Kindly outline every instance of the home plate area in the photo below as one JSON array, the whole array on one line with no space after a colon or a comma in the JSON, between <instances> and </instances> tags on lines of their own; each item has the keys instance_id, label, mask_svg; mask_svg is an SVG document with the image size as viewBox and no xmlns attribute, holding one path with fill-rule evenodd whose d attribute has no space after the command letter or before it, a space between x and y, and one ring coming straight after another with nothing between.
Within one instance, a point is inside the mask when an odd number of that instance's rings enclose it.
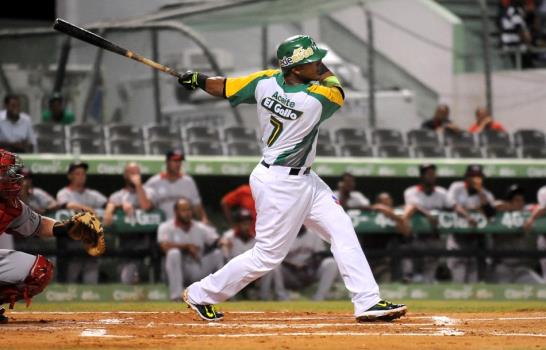
<instances>
[{"instance_id":1,"label":"home plate area","mask_svg":"<svg viewBox=\"0 0 546 350\"><path fill-rule=\"evenodd\" d=\"M475 313L437 314L414 313L394 322L356 323L352 315L343 313L245 312L228 312L222 322L204 322L188 311L176 312L10 312L10 323L2 326L4 334L11 334L4 339L4 347L17 349L41 347L70 348L120 347L130 346L147 347L171 347L182 346L202 349L214 346L215 349L230 348L252 348L252 344L259 344L260 348L294 348L311 347L315 349L347 348L344 344L353 348L365 348L372 345L387 344L394 348L432 348L444 344L454 348L464 348L470 340L473 349L481 343L489 348L502 348L513 343L514 347L520 346L546 346L546 314L530 312L500 313Z\"/></svg>"}]
</instances>

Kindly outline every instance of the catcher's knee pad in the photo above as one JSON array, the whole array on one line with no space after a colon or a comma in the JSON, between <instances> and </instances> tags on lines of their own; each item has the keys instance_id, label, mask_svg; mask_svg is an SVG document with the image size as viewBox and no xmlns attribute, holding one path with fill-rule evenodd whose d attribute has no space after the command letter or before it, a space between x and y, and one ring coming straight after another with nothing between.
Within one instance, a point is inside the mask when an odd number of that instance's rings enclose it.
<instances>
[{"instance_id":1,"label":"catcher's knee pad","mask_svg":"<svg viewBox=\"0 0 546 350\"><path fill-rule=\"evenodd\" d=\"M53 267L52 263L42 256L38 255L28 275L22 283L10 285L0 286L0 303L10 302L10 309L12 309L15 303L19 300L24 299L26 302L27 306L30 305L31 299L34 296L42 292L49 283L53 274Z\"/></svg>"}]
</instances>

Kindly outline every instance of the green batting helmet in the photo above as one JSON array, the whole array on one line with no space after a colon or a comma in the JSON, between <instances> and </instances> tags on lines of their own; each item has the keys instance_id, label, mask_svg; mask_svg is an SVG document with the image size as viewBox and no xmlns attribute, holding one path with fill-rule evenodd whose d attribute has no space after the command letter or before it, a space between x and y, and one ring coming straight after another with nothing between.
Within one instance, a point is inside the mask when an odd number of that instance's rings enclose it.
<instances>
[{"instance_id":1,"label":"green batting helmet","mask_svg":"<svg viewBox=\"0 0 546 350\"><path fill-rule=\"evenodd\" d=\"M319 48L311 37L304 35L297 35L287 39L280 44L277 50L277 58L279 61L280 68L290 68L299 65L321 60L327 53L327 50Z\"/></svg>"}]
</instances>

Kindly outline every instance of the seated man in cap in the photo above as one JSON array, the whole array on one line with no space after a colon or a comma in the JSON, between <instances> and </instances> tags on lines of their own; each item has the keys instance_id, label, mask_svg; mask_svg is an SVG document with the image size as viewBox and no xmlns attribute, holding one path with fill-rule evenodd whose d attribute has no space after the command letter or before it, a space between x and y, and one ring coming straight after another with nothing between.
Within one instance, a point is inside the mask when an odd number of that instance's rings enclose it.
<instances>
[{"instance_id":1,"label":"seated man in cap","mask_svg":"<svg viewBox=\"0 0 546 350\"><path fill-rule=\"evenodd\" d=\"M152 176L145 184L145 188L150 188L154 193L153 204L162 211L167 219L173 218L174 214L172 209L177 200L183 197L191 201L192 206L195 211L196 217L200 219L203 223L208 224L208 218L202 205L200 194L193 178L189 175L183 173L182 163L185 157L181 150L172 150L166 153L166 171Z\"/></svg>"},{"instance_id":2,"label":"seated man in cap","mask_svg":"<svg viewBox=\"0 0 546 350\"><path fill-rule=\"evenodd\" d=\"M481 165L474 164L468 166L465 172L464 181L459 181L452 183L448 191L448 197L451 202L459 205L467 211L478 211L488 218L494 217L496 213L494 196L483 186L484 174ZM474 283L478 281L478 262L476 258L456 257L449 257L447 262L452 274L452 278L454 282L463 283ZM448 250L483 249L485 244L484 236L480 234L449 234L446 245ZM473 219L469 221L472 226L477 225Z\"/></svg>"},{"instance_id":3,"label":"seated man in cap","mask_svg":"<svg viewBox=\"0 0 546 350\"><path fill-rule=\"evenodd\" d=\"M59 123L65 125L72 124L75 120L75 116L73 112L69 111L65 108L63 96L58 92L52 94L49 100L48 109L43 111L42 116L42 122L48 122Z\"/></svg>"},{"instance_id":4,"label":"seated man in cap","mask_svg":"<svg viewBox=\"0 0 546 350\"><path fill-rule=\"evenodd\" d=\"M423 164L419 166L420 178L419 184L412 186L405 190L404 195L405 202L404 215L404 220L410 221L414 214L418 212L427 217L434 229L438 225L437 218L433 215L433 211L446 210L454 210L463 216L470 220L469 214L459 205L453 202L448 198L446 189L436 185L437 176L436 173L436 165L432 164ZM417 282L421 282L430 283L435 281L436 271L440 263L438 257L428 257L424 259L402 259L402 268L405 279ZM445 245L442 239L436 234L413 236L411 240L410 246L414 248L426 251L442 249Z\"/></svg>"},{"instance_id":5,"label":"seated man in cap","mask_svg":"<svg viewBox=\"0 0 546 350\"><path fill-rule=\"evenodd\" d=\"M57 198L60 208L71 209L75 211L88 211L95 212L106 205L107 199L104 195L97 191L86 187L88 164L84 162L75 162L70 164L67 175L69 184L57 193ZM98 260L84 255L83 257L71 258L69 264L59 264L59 266L68 266L66 279L68 283L78 283L81 274L83 283L94 284L98 283ZM81 243L70 240L64 240L59 242L60 246L68 250L78 251L82 251Z\"/></svg>"},{"instance_id":6,"label":"seated man in cap","mask_svg":"<svg viewBox=\"0 0 546 350\"><path fill-rule=\"evenodd\" d=\"M174 218L168 219L159 226L157 234L157 239L161 249L165 255L165 268L167 275L170 294L170 300L179 301L184 287L214 272L223 266L224 260L220 250L216 249L219 237L215 229L198 221L193 220L193 208L190 200L182 197L175 201L172 209Z\"/></svg>"}]
</instances>

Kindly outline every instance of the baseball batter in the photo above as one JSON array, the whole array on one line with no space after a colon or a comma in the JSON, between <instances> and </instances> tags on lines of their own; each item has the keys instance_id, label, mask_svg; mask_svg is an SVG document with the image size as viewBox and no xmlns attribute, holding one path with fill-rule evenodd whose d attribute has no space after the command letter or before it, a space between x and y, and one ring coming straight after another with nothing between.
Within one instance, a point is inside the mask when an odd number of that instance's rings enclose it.
<instances>
[{"instance_id":1,"label":"baseball batter","mask_svg":"<svg viewBox=\"0 0 546 350\"><path fill-rule=\"evenodd\" d=\"M14 154L0 149L0 233L14 234L27 238L33 236L38 236L43 238L68 236L76 240L82 240L88 253L94 255L101 255L104 251L104 237L100 223L92 213L81 213L64 222L57 222L52 219L39 215L17 197L22 187L23 177L20 172L22 165L20 158ZM46 258L40 255L36 256L25 253L7 249L0 249L0 323L5 323L9 320L4 314L5 310L1 305L9 303L11 309L17 301L24 299L28 305L32 297L42 292L52 278L53 266Z\"/></svg>"},{"instance_id":2,"label":"baseball batter","mask_svg":"<svg viewBox=\"0 0 546 350\"><path fill-rule=\"evenodd\" d=\"M406 313L406 306L394 304L380 299L378 287L365 256L360 246L350 219L336 200L331 190L311 169L316 151L317 136L321 123L331 117L343 104L344 94L340 82L321 62L327 51L318 47L309 36L298 35L287 39L277 48L277 57L281 70L266 70L238 78L210 77L198 72L188 72L178 81L188 89L200 88L214 96L227 98L233 106L243 103L256 104L263 145L263 158L250 175L250 184L256 207L256 243L252 249L229 261L223 268L188 287L184 293L183 299L202 319L215 321L223 318L223 314L217 311L214 305L231 297L251 282L277 267L287 254L300 228L304 224L331 244L331 249L345 283L351 293L356 321L389 320L398 318Z\"/></svg>"}]
</instances>

